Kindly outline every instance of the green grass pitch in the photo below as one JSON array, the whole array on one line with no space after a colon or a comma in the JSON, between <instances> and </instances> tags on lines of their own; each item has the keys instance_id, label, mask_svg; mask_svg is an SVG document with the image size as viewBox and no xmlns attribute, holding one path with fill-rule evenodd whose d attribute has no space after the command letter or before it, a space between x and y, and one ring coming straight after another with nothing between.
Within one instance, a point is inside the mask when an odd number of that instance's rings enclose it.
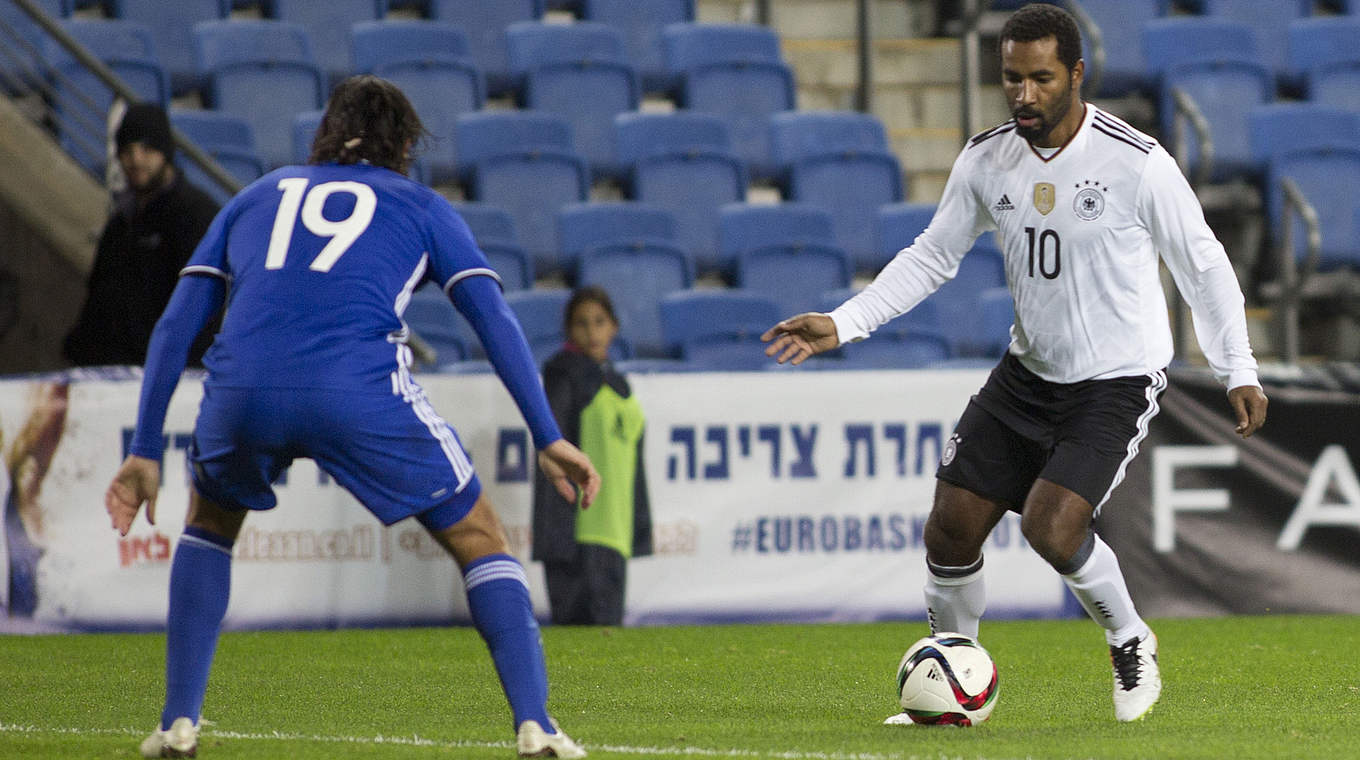
<instances>
[{"instance_id":1,"label":"green grass pitch","mask_svg":"<svg viewBox=\"0 0 1360 760\"><path fill-rule=\"evenodd\" d=\"M1160 639L1165 692L1154 712L1140 724L1118 724L1113 718L1110 669L1100 630L1088 621L983 622L983 640L1000 666L1000 699L990 721L973 728L880 725L895 710L894 673L900 654L926 630L922 622L849 625L744 625L642 628L544 628L555 717L596 758L723 758L789 760L996 760L1086 758L1360 758L1360 617L1267 616L1152 621ZM200 758L513 758L510 718L483 644L471 628L229 633L223 636L206 702ZM130 758L158 716L162 692L163 635L92 634L57 636L0 636L0 758Z\"/></svg>"}]
</instances>

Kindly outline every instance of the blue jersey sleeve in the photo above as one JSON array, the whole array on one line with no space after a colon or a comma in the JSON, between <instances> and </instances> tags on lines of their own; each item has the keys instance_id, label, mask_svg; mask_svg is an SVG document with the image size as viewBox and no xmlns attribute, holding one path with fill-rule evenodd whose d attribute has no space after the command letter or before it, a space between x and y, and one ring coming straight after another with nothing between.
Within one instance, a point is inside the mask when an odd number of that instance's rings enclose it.
<instances>
[{"instance_id":1,"label":"blue jersey sleeve","mask_svg":"<svg viewBox=\"0 0 1360 760\"><path fill-rule=\"evenodd\" d=\"M181 278L150 338L140 397L137 425L128 453L160 462L163 454L162 434L167 407L184 368L193 341L214 315L220 311L225 301L226 283L220 277L190 274ZM192 271L192 264L185 271Z\"/></svg>"},{"instance_id":2,"label":"blue jersey sleeve","mask_svg":"<svg viewBox=\"0 0 1360 760\"><path fill-rule=\"evenodd\" d=\"M499 284L490 277L473 276L460 279L452 286L450 295L455 305L473 327L486 350L488 358L517 405L529 426L535 446L540 450L562 437L546 397L537 369L520 325L501 294Z\"/></svg>"}]
</instances>

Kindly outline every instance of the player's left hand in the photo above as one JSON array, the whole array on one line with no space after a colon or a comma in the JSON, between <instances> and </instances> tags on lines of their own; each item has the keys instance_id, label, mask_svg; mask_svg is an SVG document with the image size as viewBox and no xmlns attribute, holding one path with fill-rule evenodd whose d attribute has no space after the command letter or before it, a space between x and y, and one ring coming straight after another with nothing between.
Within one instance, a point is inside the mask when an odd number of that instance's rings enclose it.
<instances>
[{"instance_id":1,"label":"player's left hand","mask_svg":"<svg viewBox=\"0 0 1360 760\"><path fill-rule=\"evenodd\" d=\"M1234 431L1244 438L1249 437L1263 426L1266 419L1268 401L1261 388L1253 385L1246 385L1231 389L1228 393L1228 398L1235 415L1237 423Z\"/></svg>"},{"instance_id":2,"label":"player's left hand","mask_svg":"<svg viewBox=\"0 0 1360 760\"><path fill-rule=\"evenodd\" d=\"M154 525L156 501L160 482L160 464L153 460L129 454L105 493L105 506L114 529L118 530L121 536L127 535L143 502L147 505L147 521Z\"/></svg>"},{"instance_id":3,"label":"player's left hand","mask_svg":"<svg viewBox=\"0 0 1360 760\"><path fill-rule=\"evenodd\" d=\"M594 501L601 485L601 477L588 456L565 439L558 439L538 453L539 464L548 479L563 498L569 502L578 503L578 495L575 489L579 489L579 504L582 509L588 508Z\"/></svg>"}]
</instances>

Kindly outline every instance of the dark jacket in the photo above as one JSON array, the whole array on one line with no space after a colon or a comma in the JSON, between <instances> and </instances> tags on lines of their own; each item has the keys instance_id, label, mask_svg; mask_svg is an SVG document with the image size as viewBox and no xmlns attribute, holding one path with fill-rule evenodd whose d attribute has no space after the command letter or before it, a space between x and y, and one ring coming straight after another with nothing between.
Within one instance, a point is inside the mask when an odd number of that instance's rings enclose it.
<instances>
[{"instance_id":1,"label":"dark jacket","mask_svg":"<svg viewBox=\"0 0 1360 760\"><path fill-rule=\"evenodd\" d=\"M621 397L628 398L632 392L625 378L608 363L601 365L578 351L569 348L560 351L548 360L543 371L545 388L550 405L564 437L576 446L581 442L580 415L606 383ZM532 559L542 561L566 561L577 557L575 526L577 507L562 499L540 470L537 467L533 496L532 539ZM633 557L646 556L653 552L651 515L643 459L643 442L639 439L634 487Z\"/></svg>"},{"instance_id":2,"label":"dark jacket","mask_svg":"<svg viewBox=\"0 0 1360 760\"><path fill-rule=\"evenodd\" d=\"M206 193L184 180L178 171L173 182L138 212L130 192L116 198L116 209L101 233L90 278L86 302L64 345L64 356L76 365L144 365L150 334L165 307L184 267L219 208ZM198 364L211 339L211 328L195 343L189 362Z\"/></svg>"}]
</instances>

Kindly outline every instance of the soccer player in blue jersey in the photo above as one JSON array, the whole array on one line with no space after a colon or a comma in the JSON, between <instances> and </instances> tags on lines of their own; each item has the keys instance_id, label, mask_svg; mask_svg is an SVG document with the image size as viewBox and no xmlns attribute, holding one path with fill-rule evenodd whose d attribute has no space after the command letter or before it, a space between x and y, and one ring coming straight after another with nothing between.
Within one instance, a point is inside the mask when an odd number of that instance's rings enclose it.
<instances>
[{"instance_id":1,"label":"soccer player in blue jersey","mask_svg":"<svg viewBox=\"0 0 1360 760\"><path fill-rule=\"evenodd\" d=\"M202 703L228 595L233 545L248 511L275 507L271 485L296 457L311 458L386 525L413 515L454 558L462 571L474 625L486 641L512 711L520 756L585 757L585 753L547 716L547 673L523 567L510 555L507 537L455 432L436 412L410 374L412 355L402 314L414 290L428 279L438 284L474 327L493 365L530 427L540 463L563 496L590 505L601 483L591 461L559 433L521 329L502 297L497 277L453 208L438 194L405 176L411 148L426 132L402 91L377 77L359 75L337 85L318 130L308 166L281 167L244 189L221 210L191 258L150 341L136 430L128 456L108 488L105 503L115 529L125 536L143 503L154 523L166 408L197 332L225 308L222 326L206 355L203 397L188 456L193 481L188 516L171 568L167 630L166 698L158 729L140 745L144 757L194 756Z\"/></svg>"}]
</instances>

